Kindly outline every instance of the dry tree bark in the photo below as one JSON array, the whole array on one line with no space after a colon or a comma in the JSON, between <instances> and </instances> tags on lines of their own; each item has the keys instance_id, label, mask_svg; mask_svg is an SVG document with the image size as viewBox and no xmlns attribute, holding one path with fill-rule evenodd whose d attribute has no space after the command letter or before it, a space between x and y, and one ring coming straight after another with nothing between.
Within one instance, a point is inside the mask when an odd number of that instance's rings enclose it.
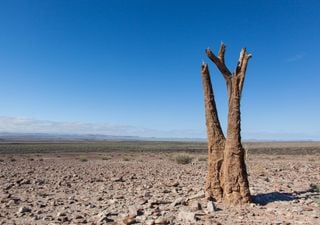
<instances>
[{"instance_id":1,"label":"dry tree bark","mask_svg":"<svg viewBox=\"0 0 320 225\"><path fill-rule=\"evenodd\" d=\"M239 59L235 72L231 73L225 64L224 57L226 47L222 42L217 56L208 48L205 53L217 67L223 76L226 82L228 93L228 120L227 137L224 136L218 116L209 71L208 64L203 63L201 70L202 79L204 92L205 104L206 121L208 140L208 171L205 188L208 197L231 205L247 203L251 201L249 186L246 169L245 158L245 151L241 144L240 109L240 102L247 65L251 55L247 53L245 47L241 51Z\"/></svg>"}]
</instances>

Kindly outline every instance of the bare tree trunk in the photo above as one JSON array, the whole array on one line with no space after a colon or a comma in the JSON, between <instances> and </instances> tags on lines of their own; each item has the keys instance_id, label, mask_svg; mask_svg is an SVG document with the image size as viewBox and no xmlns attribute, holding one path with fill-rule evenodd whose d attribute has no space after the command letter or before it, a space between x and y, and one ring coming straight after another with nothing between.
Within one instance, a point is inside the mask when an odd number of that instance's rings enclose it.
<instances>
[{"instance_id":1,"label":"bare tree trunk","mask_svg":"<svg viewBox=\"0 0 320 225\"><path fill-rule=\"evenodd\" d=\"M245 156L244 148L243 148L241 143L240 128L240 93L239 86L240 78L234 75L227 84L229 92L228 117L228 123L227 138L225 147L224 151L223 174L223 181L222 181L224 189L223 198L226 203L234 204L245 203L250 201L250 194L245 162L244 160Z\"/></svg>"},{"instance_id":2,"label":"bare tree trunk","mask_svg":"<svg viewBox=\"0 0 320 225\"><path fill-rule=\"evenodd\" d=\"M221 128L216 107L210 76L207 64L203 64L201 73L202 77L205 100L206 123L208 140L208 172L206 180L206 184L205 189L210 198L214 196L215 200L220 201L222 200L223 194L220 183L220 173L223 160L223 153L225 145L225 138Z\"/></svg>"},{"instance_id":3,"label":"bare tree trunk","mask_svg":"<svg viewBox=\"0 0 320 225\"><path fill-rule=\"evenodd\" d=\"M222 43L219 50L218 57L213 54L210 49L206 50L207 55L215 64L222 74L226 81L228 92L228 121L227 138L225 138L220 125L216 108L209 72L207 64L203 64L201 72L202 76L205 100L206 122L208 137L208 172L205 189L208 195L218 201L222 201L228 204L240 204L250 202L251 200L245 162L245 153L241 144L240 109L240 102L243 85L247 64L251 56L250 54L247 54L246 49L242 49L237 67L233 74L229 71L224 62L225 45Z\"/></svg>"}]
</instances>

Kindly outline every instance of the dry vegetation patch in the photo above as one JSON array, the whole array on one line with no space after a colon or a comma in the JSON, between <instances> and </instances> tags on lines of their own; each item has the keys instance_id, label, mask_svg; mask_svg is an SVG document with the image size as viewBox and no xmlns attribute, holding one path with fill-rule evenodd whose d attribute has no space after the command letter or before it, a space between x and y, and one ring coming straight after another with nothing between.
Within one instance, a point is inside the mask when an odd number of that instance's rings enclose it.
<instances>
[{"instance_id":1,"label":"dry vegetation patch","mask_svg":"<svg viewBox=\"0 0 320 225\"><path fill-rule=\"evenodd\" d=\"M183 165L191 163L194 157L191 155L187 153L177 153L179 154L175 154L173 157L175 161L179 164L183 164Z\"/></svg>"},{"instance_id":2,"label":"dry vegetation patch","mask_svg":"<svg viewBox=\"0 0 320 225\"><path fill-rule=\"evenodd\" d=\"M203 156L199 156L198 159L198 161L207 161L208 160L208 156L204 155Z\"/></svg>"}]
</instances>

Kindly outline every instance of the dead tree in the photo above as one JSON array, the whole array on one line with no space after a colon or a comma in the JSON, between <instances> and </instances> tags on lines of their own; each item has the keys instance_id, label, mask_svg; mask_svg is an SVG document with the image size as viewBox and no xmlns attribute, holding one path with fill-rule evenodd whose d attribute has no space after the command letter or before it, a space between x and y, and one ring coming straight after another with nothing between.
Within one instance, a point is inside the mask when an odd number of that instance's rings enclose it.
<instances>
[{"instance_id":1,"label":"dead tree","mask_svg":"<svg viewBox=\"0 0 320 225\"><path fill-rule=\"evenodd\" d=\"M240 102L247 65L251 55L247 53L245 48L241 49L239 60L235 70L232 74L225 64L224 58L226 47L222 42L217 56L207 47L206 53L210 60L214 63L225 79L228 93L228 120L227 137L225 137L220 124L216 107L213 90L209 73L208 64L204 63L202 65L201 72L203 84L205 103L206 124L208 139L208 171L205 188L207 196L221 202L233 205L247 203L251 201L251 197L250 193L245 161L245 151L241 144L240 125Z\"/></svg>"}]
</instances>

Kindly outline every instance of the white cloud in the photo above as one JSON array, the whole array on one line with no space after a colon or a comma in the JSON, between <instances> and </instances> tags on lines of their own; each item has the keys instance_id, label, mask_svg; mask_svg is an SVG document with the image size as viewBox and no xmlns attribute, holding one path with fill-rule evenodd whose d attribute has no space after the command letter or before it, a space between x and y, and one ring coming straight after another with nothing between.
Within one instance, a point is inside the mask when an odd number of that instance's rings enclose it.
<instances>
[{"instance_id":1,"label":"white cloud","mask_svg":"<svg viewBox=\"0 0 320 225\"><path fill-rule=\"evenodd\" d=\"M195 138L204 137L204 133L194 130L178 130L180 129L172 130L159 130L147 128L138 127L126 125L115 125L107 123L95 123L73 122L64 122L45 120L41 120L29 118L17 117L10 117L0 116L0 132L30 133L48 133L71 134L98 134L120 136L137 136L146 137L169 138Z\"/></svg>"},{"instance_id":2,"label":"white cloud","mask_svg":"<svg viewBox=\"0 0 320 225\"><path fill-rule=\"evenodd\" d=\"M301 53L297 54L287 59L286 58L286 62L290 62L289 63L298 61L305 57L305 53Z\"/></svg>"}]
</instances>

